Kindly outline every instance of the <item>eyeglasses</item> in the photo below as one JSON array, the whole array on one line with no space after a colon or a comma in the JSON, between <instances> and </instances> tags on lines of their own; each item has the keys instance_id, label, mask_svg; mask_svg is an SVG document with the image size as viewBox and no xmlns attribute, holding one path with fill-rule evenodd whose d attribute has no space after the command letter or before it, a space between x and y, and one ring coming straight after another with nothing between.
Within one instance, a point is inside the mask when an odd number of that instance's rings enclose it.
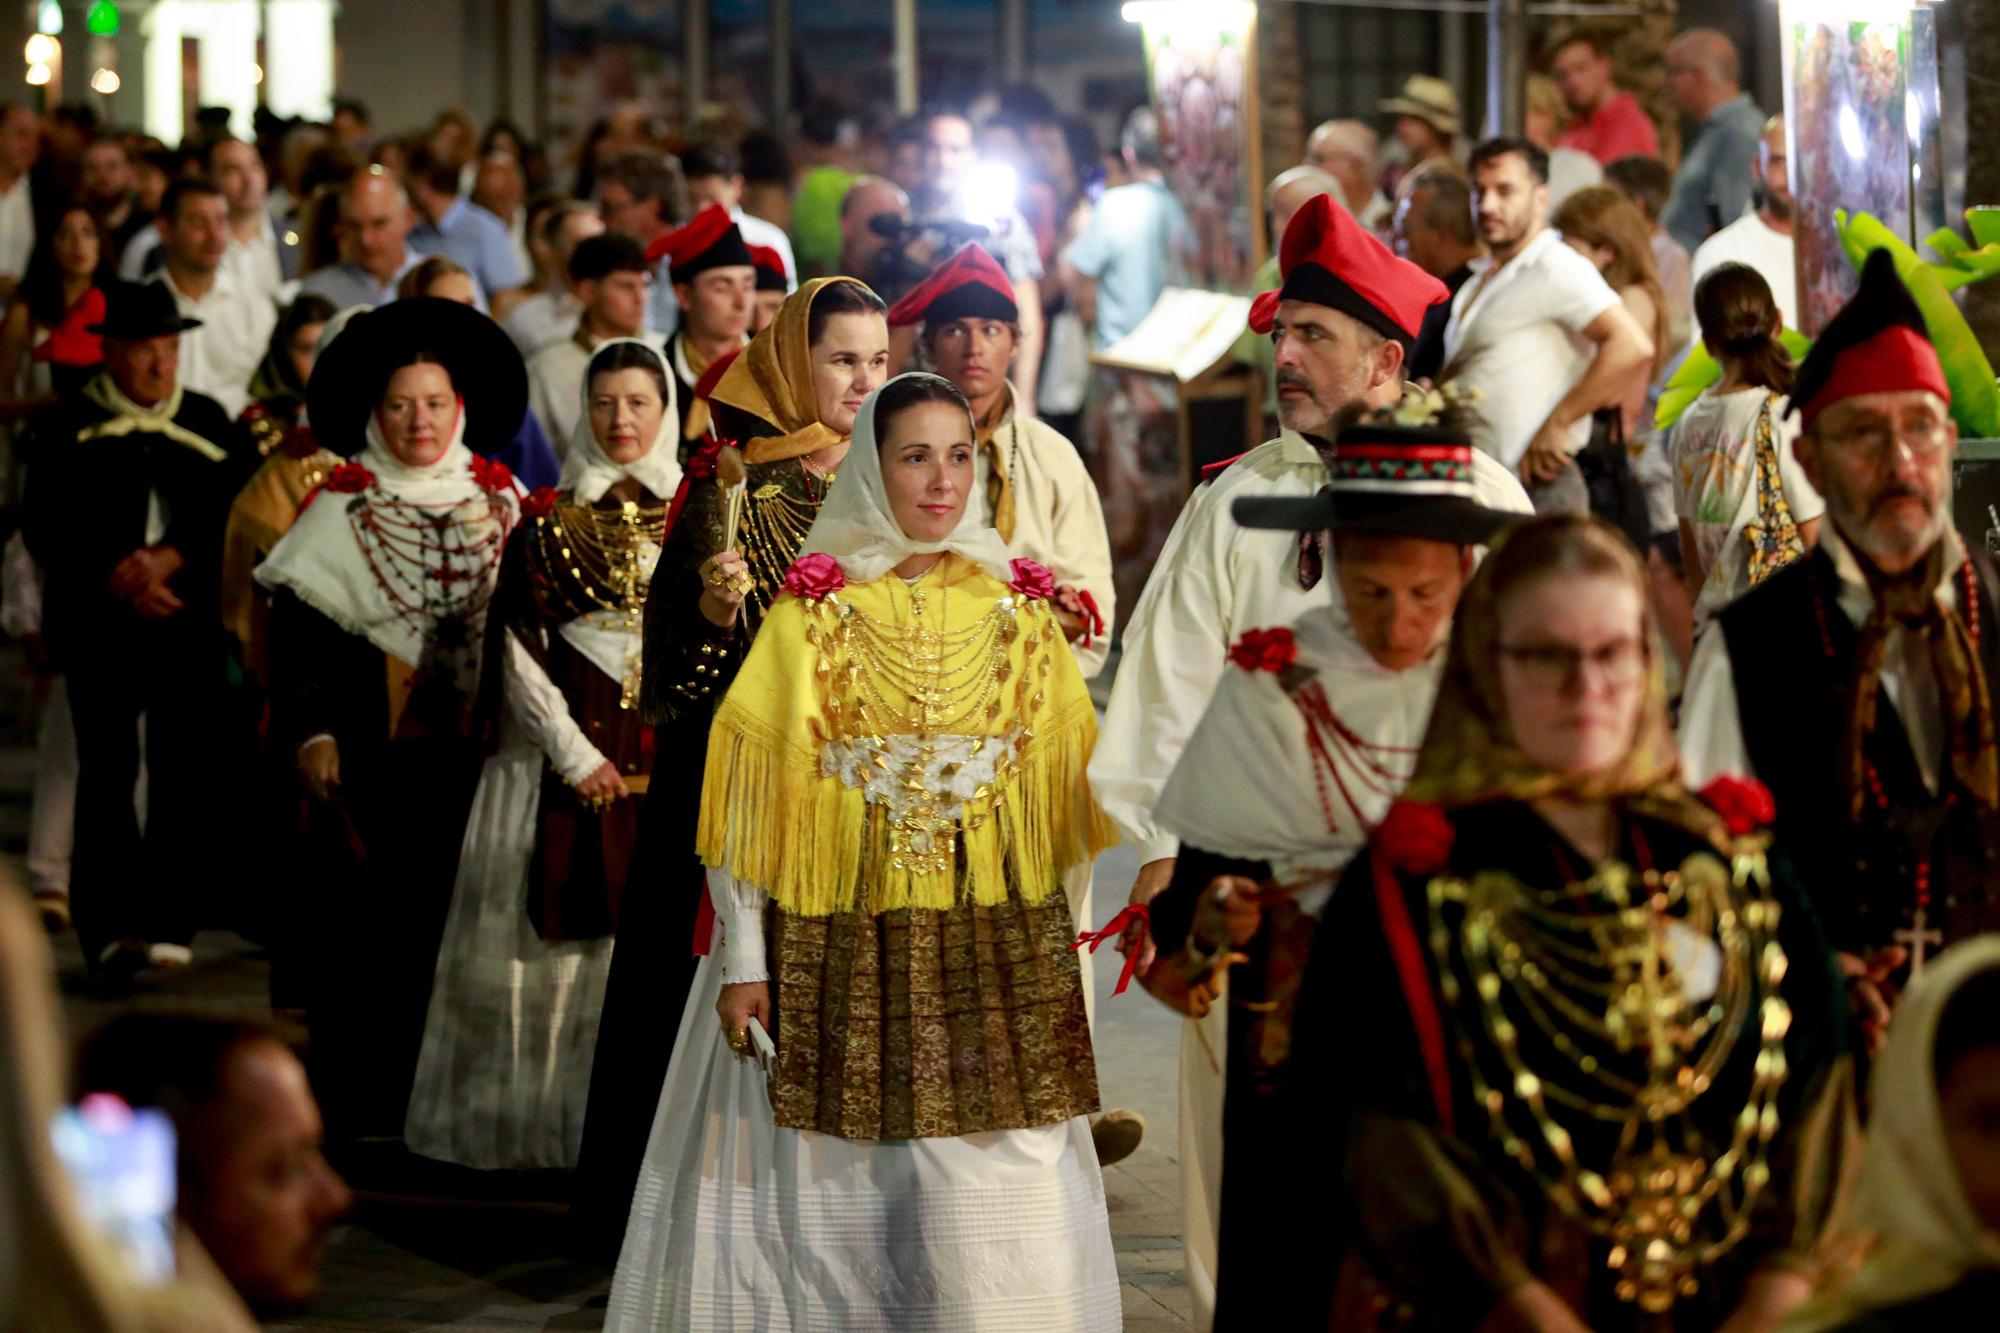
<instances>
[{"instance_id":1,"label":"eyeglasses","mask_svg":"<svg viewBox=\"0 0 2000 1333\"><path fill-rule=\"evenodd\" d=\"M1501 656L1515 665L1527 682L1538 688L1559 689L1581 680L1586 669L1590 669L1603 684L1614 687L1628 686L1640 678L1648 664L1645 644L1637 638L1624 638L1596 648L1586 649L1563 643L1537 643L1499 646Z\"/></svg>"},{"instance_id":2,"label":"eyeglasses","mask_svg":"<svg viewBox=\"0 0 2000 1333\"><path fill-rule=\"evenodd\" d=\"M1931 420L1904 427L1893 426L1884 422L1871 422L1826 435L1826 442L1833 448L1872 463L1887 457L1896 443L1900 442L1915 460L1926 460L1936 456L1946 445L1949 432L1945 421Z\"/></svg>"}]
</instances>

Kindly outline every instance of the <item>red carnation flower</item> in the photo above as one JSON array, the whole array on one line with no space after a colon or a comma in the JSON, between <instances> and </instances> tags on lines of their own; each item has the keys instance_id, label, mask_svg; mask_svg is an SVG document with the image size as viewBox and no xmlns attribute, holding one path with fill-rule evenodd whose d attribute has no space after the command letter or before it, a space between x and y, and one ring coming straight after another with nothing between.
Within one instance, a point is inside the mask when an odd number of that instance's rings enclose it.
<instances>
[{"instance_id":1,"label":"red carnation flower","mask_svg":"<svg viewBox=\"0 0 2000 1333\"><path fill-rule=\"evenodd\" d=\"M1764 784L1753 778L1724 775L1714 779L1698 793L1699 797L1721 816L1729 833L1736 837L1745 837L1775 820L1775 804L1772 794Z\"/></svg>"},{"instance_id":2,"label":"red carnation flower","mask_svg":"<svg viewBox=\"0 0 2000 1333\"><path fill-rule=\"evenodd\" d=\"M1443 869L1448 861L1455 835L1452 825L1441 809L1435 805L1408 800L1397 800L1374 832L1374 847L1396 871L1409 874L1427 874Z\"/></svg>"},{"instance_id":3,"label":"red carnation flower","mask_svg":"<svg viewBox=\"0 0 2000 1333\"><path fill-rule=\"evenodd\" d=\"M554 511L557 501L557 492L553 487L543 486L530 493L522 502L521 511L524 517L535 518L545 517Z\"/></svg>"},{"instance_id":4,"label":"red carnation flower","mask_svg":"<svg viewBox=\"0 0 2000 1333\"><path fill-rule=\"evenodd\" d=\"M514 477L510 469L498 459L474 456L470 464L470 474L480 488L490 493L512 490L514 484Z\"/></svg>"},{"instance_id":5,"label":"red carnation flower","mask_svg":"<svg viewBox=\"0 0 2000 1333\"><path fill-rule=\"evenodd\" d=\"M1230 660L1242 670L1278 672L1294 664L1299 653L1291 628L1248 630L1229 652Z\"/></svg>"},{"instance_id":6,"label":"red carnation flower","mask_svg":"<svg viewBox=\"0 0 2000 1333\"><path fill-rule=\"evenodd\" d=\"M356 494L373 487L376 481L374 474L363 464L352 462L344 462L334 467L328 475L324 483L324 489L343 494Z\"/></svg>"},{"instance_id":7,"label":"red carnation flower","mask_svg":"<svg viewBox=\"0 0 2000 1333\"><path fill-rule=\"evenodd\" d=\"M845 576L837 560L824 552L801 556L788 570L784 580L784 590L796 597L807 599L819 598L838 591L845 586Z\"/></svg>"},{"instance_id":8,"label":"red carnation flower","mask_svg":"<svg viewBox=\"0 0 2000 1333\"><path fill-rule=\"evenodd\" d=\"M1054 577L1048 569L1033 560L1022 558L1017 558L1011 561L1012 580L1009 585L1013 592L1027 600L1045 600L1053 596L1056 585Z\"/></svg>"},{"instance_id":9,"label":"red carnation flower","mask_svg":"<svg viewBox=\"0 0 2000 1333\"><path fill-rule=\"evenodd\" d=\"M726 447L734 447L734 442L722 440L711 435L703 438L691 454L684 470L687 476L696 480L705 480L715 477L717 470L717 463L721 450Z\"/></svg>"}]
</instances>

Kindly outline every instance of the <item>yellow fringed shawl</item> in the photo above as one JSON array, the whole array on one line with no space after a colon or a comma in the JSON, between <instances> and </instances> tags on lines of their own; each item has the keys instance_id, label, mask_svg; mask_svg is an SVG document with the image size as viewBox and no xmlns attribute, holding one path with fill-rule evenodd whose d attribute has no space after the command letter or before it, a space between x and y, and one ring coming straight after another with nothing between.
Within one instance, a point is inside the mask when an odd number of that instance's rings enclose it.
<instances>
[{"instance_id":1,"label":"yellow fringed shawl","mask_svg":"<svg viewBox=\"0 0 2000 1333\"><path fill-rule=\"evenodd\" d=\"M893 575L817 598L783 597L773 605L712 726L700 811L698 851L704 861L764 890L782 910L801 916L998 904L1013 896L1035 906L1059 891L1063 874L1115 842L1115 833L1090 793L1085 773L1097 733L1092 702L1048 602L1021 599L975 564L949 554L913 587ZM948 821L901 819L822 764L834 755L899 736L918 740L969 737L1012 741L991 781L978 786ZM922 678L926 644L939 666L929 712L935 731L921 724L927 707L908 686ZM902 791L915 792L914 775L877 749L869 764ZM909 648L897 654L871 651L871 645Z\"/></svg>"}]
</instances>

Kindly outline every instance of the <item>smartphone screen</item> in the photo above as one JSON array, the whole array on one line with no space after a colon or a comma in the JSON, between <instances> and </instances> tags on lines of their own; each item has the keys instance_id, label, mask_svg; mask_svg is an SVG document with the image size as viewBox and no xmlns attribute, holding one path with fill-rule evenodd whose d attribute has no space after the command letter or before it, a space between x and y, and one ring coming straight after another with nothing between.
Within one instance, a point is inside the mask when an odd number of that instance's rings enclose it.
<instances>
[{"instance_id":1,"label":"smartphone screen","mask_svg":"<svg viewBox=\"0 0 2000 1333\"><path fill-rule=\"evenodd\" d=\"M133 1109L115 1095L95 1094L58 1113L52 1129L53 1149L74 1182L86 1220L124 1255L134 1274L143 1282L158 1284L174 1277L174 1218L176 1203L176 1138L169 1116L157 1109Z\"/></svg>"}]
</instances>

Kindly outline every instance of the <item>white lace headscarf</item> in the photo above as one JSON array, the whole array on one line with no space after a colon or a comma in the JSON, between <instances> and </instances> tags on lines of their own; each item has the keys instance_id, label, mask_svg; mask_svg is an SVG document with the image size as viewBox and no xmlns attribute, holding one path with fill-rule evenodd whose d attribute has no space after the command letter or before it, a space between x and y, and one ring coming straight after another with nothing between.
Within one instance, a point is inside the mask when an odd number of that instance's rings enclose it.
<instances>
[{"instance_id":1,"label":"white lace headscarf","mask_svg":"<svg viewBox=\"0 0 2000 1333\"><path fill-rule=\"evenodd\" d=\"M563 464L556 489L573 492L578 503L593 504L621 479L630 477L659 499L672 501L679 487L683 473L677 457L680 428L674 377L657 349L641 339L619 338L605 341L592 351L581 386L582 407ZM627 465L615 462L605 453L594 432L590 409L593 369L607 350L625 343L642 349L659 367L664 408L658 433L642 456Z\"/></svg>"},{"instance_id":2,"label":"white lace headscarf","mask_svg":"<svg viewBox=\"0 0 2000 1333\"><path fill-rule=\"evenodd\" d=\"M942 541L920 541L906 534L894 516L887 494L878 442L876 412L879 399L894 386L912 380L932 380L948 386L950 382L924 372L913 372L892 379L869 395L858 412L849 452L801 550L801 555L821 553L835 557L849 583L869 582L886 574L911 556L949 551L977 564L1004 584L1012 581L1011 554L996 530L977 517L978 508L968 494L966 507L955 529ZM967 412L968 443L974 438Z\"/></svg>"}]
</instances>

